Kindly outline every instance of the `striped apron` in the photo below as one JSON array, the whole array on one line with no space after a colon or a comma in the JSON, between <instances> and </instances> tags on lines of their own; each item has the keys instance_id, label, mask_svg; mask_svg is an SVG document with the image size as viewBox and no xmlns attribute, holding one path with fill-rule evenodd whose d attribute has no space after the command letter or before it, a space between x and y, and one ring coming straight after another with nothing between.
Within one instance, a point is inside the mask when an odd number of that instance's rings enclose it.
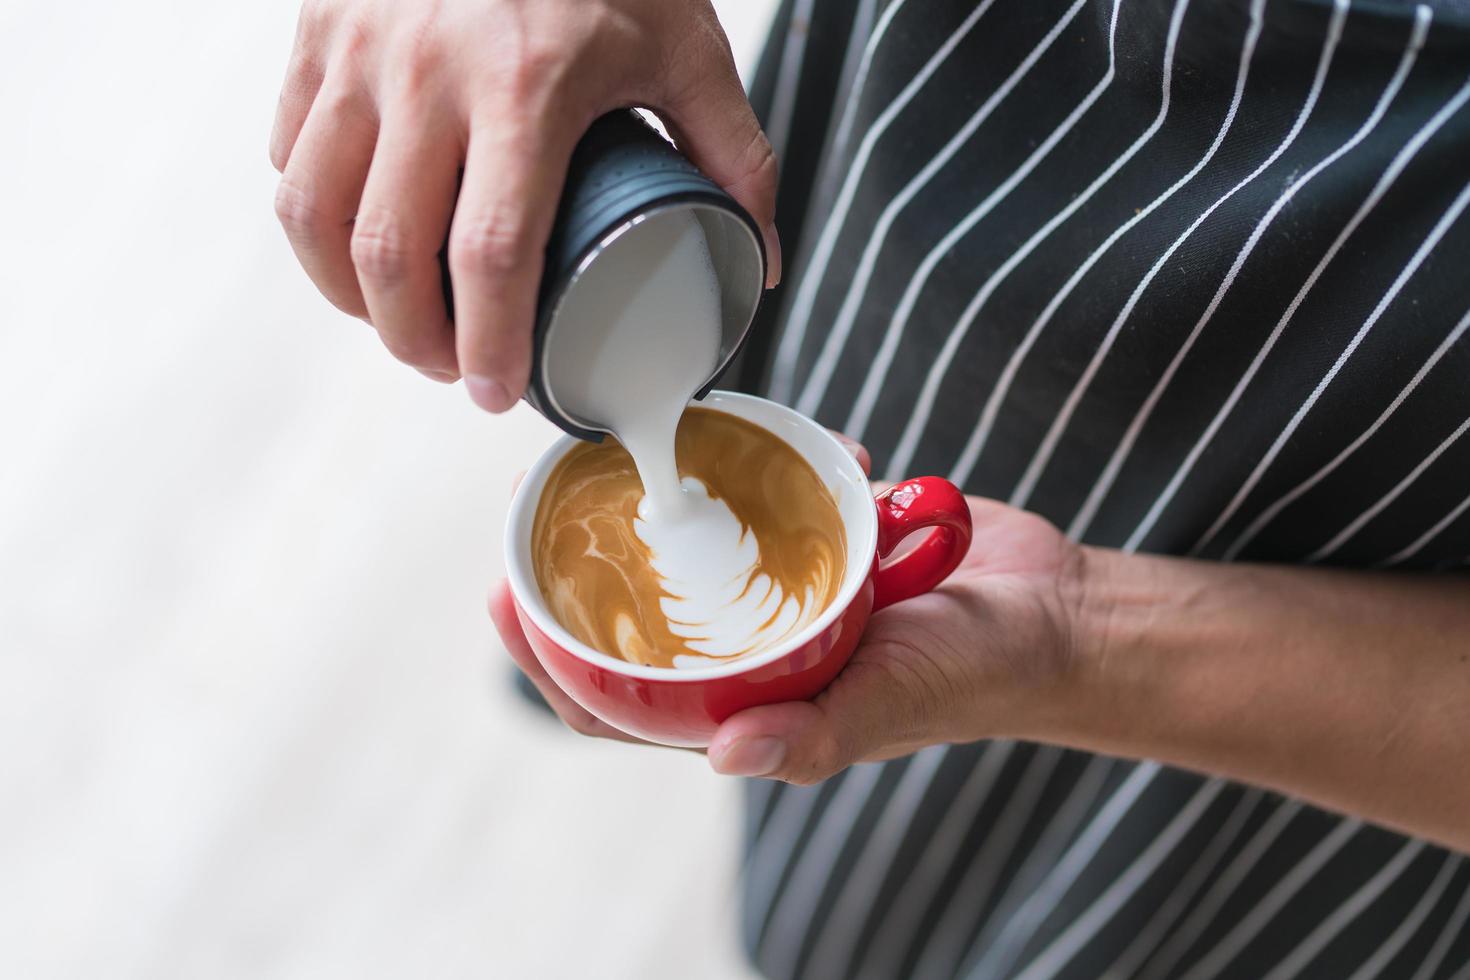
<instances>
[{"instance_id":1,"label":"striped apron","mask_svg":"<svg viewBox=\"0 0 1470 980\"><path fill-rule=\"evenodd\" d=\"M932 473L1042 515L1087 544L1200 558L1387 567L1464 575L1470 562L1470 64L1470 3L1333 0L785 0L751 92L784 165L779 212L788 270L739 369L739 382L866 442L883 478ZM755 964L770 978L1400 978L1470 980L1470 867L1460 855L1268 792L1157 765L999 740L927 749L906 760L857 767L814 788L749 783L742 931Z\"/></svg>"}]
</instances>

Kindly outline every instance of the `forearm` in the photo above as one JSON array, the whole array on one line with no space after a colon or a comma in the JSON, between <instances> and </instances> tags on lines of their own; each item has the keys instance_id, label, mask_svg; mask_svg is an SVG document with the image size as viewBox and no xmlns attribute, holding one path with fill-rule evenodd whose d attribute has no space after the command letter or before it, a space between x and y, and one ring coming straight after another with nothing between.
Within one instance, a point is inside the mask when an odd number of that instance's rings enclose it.
<instances>
[{"instance_id":1,"label":"forearm","mask_svg":"<svg viewBox=\"0 0 1470 980\"><path fill-rule=\"evenodd\" d=\"M1079 603L1076 658L1059 711L1040 715L1041 737L1101 752L1156 760L1266 786L1460 849L1470 851L1470 581L1458 576L1426 577L1252 565L1230 565L1089 550L1085 589Z\"/></svg>"}]
</instances>

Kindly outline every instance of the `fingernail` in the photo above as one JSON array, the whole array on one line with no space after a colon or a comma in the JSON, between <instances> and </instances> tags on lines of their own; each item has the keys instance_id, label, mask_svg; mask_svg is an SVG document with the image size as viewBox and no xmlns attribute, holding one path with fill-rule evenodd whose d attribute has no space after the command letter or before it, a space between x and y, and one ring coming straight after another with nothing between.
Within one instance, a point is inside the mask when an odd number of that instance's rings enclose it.
<instances>
[{"instance_id":1,"label":"fingernail","mask_svg":"<svg viewBox=\"0 0 1470 980\"><path fill-rule=\"evenodd\" d=\"M508 391L501 383L489 377L474 375L465 377L466 388L474 403L488 412L499 413L508 410L513 403Z\"/></svg>"},{"instance_id":2,"label":"fingernail","mask_svg":"<svg viewBox=\"0 0 1470 980\"><path fill-rule=\"evenodd\" d=\"M449 372L420 368L416 368L419 372L429 379L445 384L452 384L459 380L457 376Z\"/></svg>"},{"instance_id":3,"label":"fingernail","mask_svg":"<svg viewBox=\"0 0 1470 980\"><path fill-rule=\"evenodd\" d=\"M758 736L738 739L716 758L711 759L717 771L727 775L746 776L767 776L779 769L784 761L787 750L785 742L780 738L772 736Z\"/></svg>"},{"instance_id":4,"label":"fingernail","mask_svg":"<svg viewBox=\"0 0 1470 980\"><path fill-rule=\"evenodd\" d=\"M762 233L767 249L767 261L768 271L766 289L772 289L781 283L783 271L783 259L779 236L773 221L762 229Z\"/></svg>"}]
</instances>

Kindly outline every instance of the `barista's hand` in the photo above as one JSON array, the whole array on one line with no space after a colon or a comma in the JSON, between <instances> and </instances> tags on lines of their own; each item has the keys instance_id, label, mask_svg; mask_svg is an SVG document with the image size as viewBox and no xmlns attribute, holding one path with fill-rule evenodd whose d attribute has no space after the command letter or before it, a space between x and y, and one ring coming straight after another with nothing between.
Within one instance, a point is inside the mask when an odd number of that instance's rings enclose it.
<instances>
[{"instance_id":1,"label":"barista's hand","mask_svg":"<svg viewBox=\"0 0 1470 980\"><path fill-rule=\"evenodd\" d=\"M269 151L282 177L275 207L300 261L321 292L337 307L372 324L392 354L437 380L452 382L463 375L473 401L491 412L510 408L525 390L530 366L530 332L546 242L573 147L595 117L615 108L638 105L656 110L688 157L741 203L763 226L774 282L779 276L779 250L773 225L776 162L738 80L727 41L707 0L305 0ZM450 323L443 298L439 256L447 237L457 321Z\"/></svg>"},{"instance_id":2,"label":"barista's hand","mask_svg":"<svg viewBox=\"0 0 1470 980\"><path fill-rule=\"evenodd\" d=\"M1002 735L1039 734L1061 728L1055 717L1069 702L1063 694L1074 658L1076 610L1082 599L1084 554L1045 520L997 502L970 497L973 532L971 550L961 566L936 590L873 614L856 653L829 688L811 702L791 702L748 709L729 718L717 732L707 753L714 769L725 774L769 777L800 784L819 782L854 763L897 758L936 743L965 742ZM509 586L502 580L491 589L490 614L509 654L568 726L582 734L631 742L642 742L596 718L565 694L539 663L520 628ZM854 445L866 470L867 453Z\"/></svg>"},{"instance_id":3,"label":"barista's hand","mask_svg":"<svg viewBox=\"0 0 1470 980\"><path fill-rule=\"evenodd\" d=\"M891 759L930 745L1010 737L1185 768L1260 786L1470 853L1470 782L1459 776L1470 768L1470 583L1460 576L1216 562L1124 553L1072 544L1045 520L993 501L970 498L974 537L968 557L939 589L874 613L853 657L827 689L813 700L749 708L726 719L707 749L714 770L811 785L857 762Z\"/></svg>"},{"instance_id":4,"label":"barista's hand","mask_svg":"<svg viewBox=\"0 0 1470 980\"><path fill-rule=\"evenodd\" d=\"M811 702L791 702L748 709L725 720L708 750L711 765L719 772L775 778L805 784L819 781L854 763L899 757L934 743L972 741L986 737L1040 732L1069 702L1062 694L1072 676L1078 606L1083 596L1086 553L1041 518L990 500L969 498L973 526L971 550L959 568L934 592L905 601L874 614L854 655L829 688ZM582 734L631 742L641 741L597 719L564 693L539 663L521 630L508 584L500 582L490 591L489 610L507 651L567 725ZM864 447L838 435L868 473L871 459Z\"/></svg>"},{"instance_id":5,"label":"barista's hand","mask_svg":"<svg viewBox=\"0 0 1470 980\"><path fill-rule=\"evenodd\" d=\"M707 750L712 768L726 774L769 777L806 785L825 779L854 763L896 758L933 744L971 742L982 738L1048 732L1053 716L1067 709L1064 693L1072 674L1086 561L1083 551L1044 519L994 501L969 497L974 532L970 551L960 567L935 591L896 604L873 615L853 657L826 691L810 702L791 702L747 709L725 720Z\"/></svg>"}]
</instances>

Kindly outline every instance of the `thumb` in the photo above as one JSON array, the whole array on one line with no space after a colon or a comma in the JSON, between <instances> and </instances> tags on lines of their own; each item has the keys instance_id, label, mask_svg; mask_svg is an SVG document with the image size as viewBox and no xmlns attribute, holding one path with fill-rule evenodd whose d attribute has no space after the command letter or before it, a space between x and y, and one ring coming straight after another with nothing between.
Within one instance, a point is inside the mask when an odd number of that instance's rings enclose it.
<instances>
[{"instance_id":1,"label":"thumb","mask_svg":"<svg viewBox=\"0 0 1470 980\"><path fill-rule=\"evenodd\" d=\"M819 783L855 763L900 756L926 744L916 736L911 722L917 715L898 685L857 683L851 673L843 673L825 693L811 702L789 702L751 708L733 715L717 731L707 751L712 769L726 775L760 776L802 785Z\"/></svg>"},{"instance_id":2,"label":"thumb","mask_svg":"<svg viewBox=\"0 0 1470 980\"><path fill-rule=\"evenodd\" d=\"M741 85L727 41L716 27L708 39L690 45L691 50L675 60L665 90L676 95L663 99L657 111L682 152L700 169L739 202L750 214L762 230L768 261L767 288L775 286L781 280L781 248L774 224L778 175L777 160Z\"/></svg>"}]
</instances>

